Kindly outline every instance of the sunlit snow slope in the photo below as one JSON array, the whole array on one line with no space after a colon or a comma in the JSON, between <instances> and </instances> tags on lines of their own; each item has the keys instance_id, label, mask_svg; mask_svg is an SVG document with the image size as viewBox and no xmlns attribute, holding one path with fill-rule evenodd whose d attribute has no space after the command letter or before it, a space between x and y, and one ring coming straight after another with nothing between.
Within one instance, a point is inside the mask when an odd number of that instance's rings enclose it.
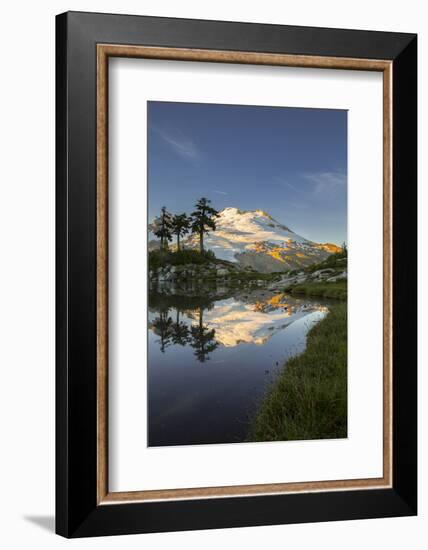
<instances>
[{"instance_id":1,"label":"sunlit snow slope","mask_svg":"<svg viewBox=\"0 0 428 550\"><path fill-rule=\"evenodd\" d=\"M289 228L278 222L263 210L243 211L234 207L228 207L221 211L216 220L216 230L211 232L204 236L204 247L213 251L217 258L233 262L237 262L243 267L250 267L260 272L286 271L306 266L321 261L331 254L340 250L338 246L329 243L321 244L310 241L295 233ZM182 241L183 246L195 248L199 246L199 239L197 235L191 235Z\"/></svg>"}]
</instances>

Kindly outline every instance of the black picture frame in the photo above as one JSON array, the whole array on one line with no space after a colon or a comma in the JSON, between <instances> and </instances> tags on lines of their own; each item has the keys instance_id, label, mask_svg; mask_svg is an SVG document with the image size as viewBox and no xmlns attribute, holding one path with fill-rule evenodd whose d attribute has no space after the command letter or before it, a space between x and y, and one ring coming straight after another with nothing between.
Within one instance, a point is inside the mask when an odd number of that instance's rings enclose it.
<instances>
[{"instance_id":1,"label":"black picture frame","mask_svg":"<svg viewBox=\"0 0 428 550\"><path fill-rule=\"evenodd\" d=\"M75 537L326 521L415 515L417 511L417 294L417 105L417 35L410 34L119 15L69 12L56 17L56 413L56 533L66 537ZM391 488L332 491L252 496L97 505L97 441L96 306L96 172L97 168L96 117L96 47L99 43L318 56L328 56L392 61L393 95L392 126L393 222L392 241L393 275L393 387L393 480Z\"/></svg>"}]
</instances>

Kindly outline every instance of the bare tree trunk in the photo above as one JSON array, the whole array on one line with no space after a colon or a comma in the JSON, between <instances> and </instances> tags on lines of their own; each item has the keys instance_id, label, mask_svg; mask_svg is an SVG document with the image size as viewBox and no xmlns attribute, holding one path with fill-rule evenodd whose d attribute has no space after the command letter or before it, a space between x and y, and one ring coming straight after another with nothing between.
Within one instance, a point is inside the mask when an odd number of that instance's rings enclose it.
<instances>
[{"instance_id":1,"label":"bare tree trunk","mask_svg":"<svg viewBox=\"0 0 428 550\"><path fill-rule=\"evenodd\" d=\"M177 251L180 251L180 236L181 235L177 234Z\"/></svg>"},{"instance_id":2,"label":"bare tree trunk","mask_svg":"<svg viewBox=\"0 0 428 550\"><path fill-rule=\"evenodd\" d=\"M200 241L200 253L202 254L204 249L203 248L203 232L201 231L199 235Z\"/></svg>"}]
</instances>

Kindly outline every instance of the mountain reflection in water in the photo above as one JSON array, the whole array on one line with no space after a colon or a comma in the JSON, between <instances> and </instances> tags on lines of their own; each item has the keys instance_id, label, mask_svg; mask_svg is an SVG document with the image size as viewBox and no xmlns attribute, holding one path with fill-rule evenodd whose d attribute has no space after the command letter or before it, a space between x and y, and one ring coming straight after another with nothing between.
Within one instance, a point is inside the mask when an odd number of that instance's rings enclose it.
<instances>
[{"instance_id":1,"label":"mountain reflection in water","mask_svg":"<svg viewBox=\"0 0 428 550\"><path fill-rule=\"evenodd\" d=\"M307 330L328 312L327 304L318 301L265 291L253 291L212 297L170 295L154 292L149 293L149 364L148 372L149 402L149 446L201 444L206 443L231 443L245 440L248 428L248 422L265 390L267 383L271 382L289 357L304 350Z\"/></svg>"}]
</instances>

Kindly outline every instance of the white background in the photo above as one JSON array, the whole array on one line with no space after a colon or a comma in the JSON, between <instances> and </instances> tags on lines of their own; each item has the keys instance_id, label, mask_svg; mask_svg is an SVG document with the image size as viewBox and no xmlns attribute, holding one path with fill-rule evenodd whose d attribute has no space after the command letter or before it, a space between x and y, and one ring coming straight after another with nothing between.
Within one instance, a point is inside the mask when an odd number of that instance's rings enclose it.
<instances>
[{"instance_id":1,"label":"white background","mask_svg":"<svg viewBox=\"0 0 428 550\"><path fill-rule=\"evenodd\" d=\"M110 62L109 163L109 236L110 288L109 371L109 474L111 491L161 489L382 477L382 395L382 253L383 218L382 199L383 175L382 159L383 129L382 107L383 91L382 73L373 72L273 67L253 67L223 64L197 64L191 62L130 59L115 59ZM207 103L219 103L348 109L348 241L350 253L348 318L349 324L348 359L348 437L341 440L163 447L147 448L147 372L146 325L143 313L147 310L146 261L143 244L147 223L144 213L146 209L146 100L198 102L202 100Z\"/></svg>"},{"instance_id":2,"label":"white background","mask_svg":"<svg viewBox=\"0 0 428 550\"><path fill-rule=\"evenodd\" d=\"M56 548L71 545L75 548L140 548L144 545L152 549L175 547L190 549L242 546L249 548L270 547L348 549L374 548L381 546L390 549L426 549L427 515L427 478L423 468L420 472L420 515L416 518L297 525L79 540L68 542L52 534L54 505L54 117L54 14L69 9L274 23L399 31L420 33L419 82L421 87L426 83L426 68L428 19L419 0L409 0L405 3L388 0L350 2L307 0L301 3L266 0L262 3L242 0L205 3L191 0L101 1L80 2L74 1L41 2L10 2L1 7L0 33L2 49L0 119L1 158L0 167L0 243L1 248L0 291L0 361L1 369L0 396L1 448L0 490L0 544L7 549L34 548ZM427 378L423 369L426 347L422 337L425 327L423 311L426 295L421 288L420 361L420 465L426 460L426 416ZM426 107L420 103L420 213L427 211L427 197L422 185L426 175L423 153L426 149ZM420 214L421 238L418 245L421 253L426 246L426 222ZM420 257L420 281L427 277L425 257Z\"/></svg>"}]
</instances>

